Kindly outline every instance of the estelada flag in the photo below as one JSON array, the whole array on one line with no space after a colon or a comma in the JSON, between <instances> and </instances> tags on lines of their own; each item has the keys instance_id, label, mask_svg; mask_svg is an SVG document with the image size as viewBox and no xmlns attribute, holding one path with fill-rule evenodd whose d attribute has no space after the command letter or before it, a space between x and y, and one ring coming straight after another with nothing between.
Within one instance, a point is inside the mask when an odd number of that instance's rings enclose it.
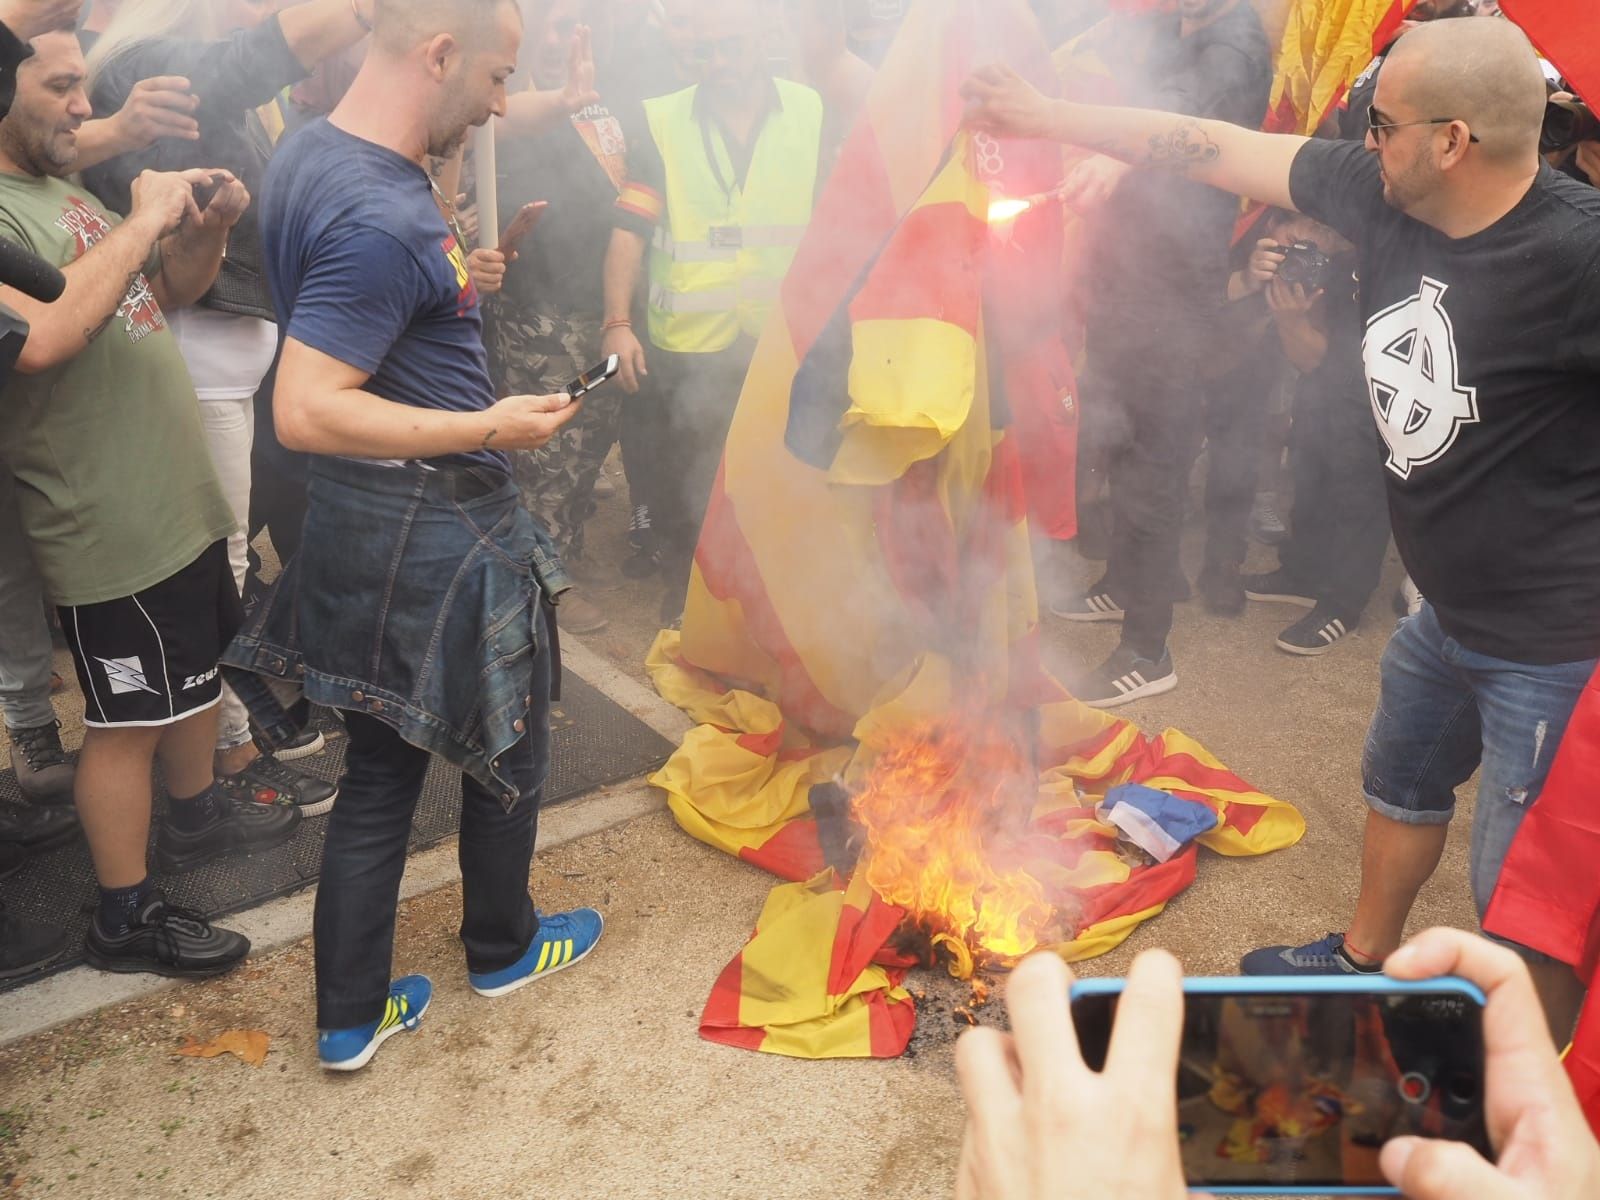
<instances>
[{"instance_id":1,"label":"estelada flag","mask_svg":"<svg viewBox=\"0 0 1600 1200\"><path fill-rule=\"evenodd\" d=\"M1022 1L925 0L913 6L823 194L758 348L738 406L697 549L682 633L663 632L648 661L657 689L698 723L653 782L665 790L674 816L691 835L791 881L774 894L752 940L719 979L701 1023L704 1037L748 1048L812 1058L897 1055L911 1035L913 1008L888 940L904 916L863 884L863 870L844 881L828 869L812 801L861 775L886 735L959 710L999 714L1029 728L1037 790L1026 843L1031 871L1066 921L1058 951L1075 958L1110 950L1192 880L1199 854L1193 845L1164 864L1132 861L1094 805L1111 785L1139 781L1211 810L1218 819L1202 843L1223 854L1256 854L1293 843L1304 831L1299 813L1249 787L1180 733L1146 737L1130 724L1077 704L1041 667L1019 430L1018 363L1041 361L1018 329L1048 331L1057 313L1060 217L1043 205L1001 228L988 221L991 199L1041 195L1059 179L1059 153L1047 144L998 141L961 132L960 84L978 64L1005 60L1044 87L1053 82L1031 15Z\"/></svg>"}]
</instances>

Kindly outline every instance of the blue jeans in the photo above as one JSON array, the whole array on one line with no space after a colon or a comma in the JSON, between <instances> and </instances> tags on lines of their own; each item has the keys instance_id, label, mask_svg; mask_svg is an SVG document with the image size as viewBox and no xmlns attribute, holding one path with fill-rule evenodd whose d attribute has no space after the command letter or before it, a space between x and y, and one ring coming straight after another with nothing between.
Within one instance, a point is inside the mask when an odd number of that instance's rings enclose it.
<instances>
[{"instance_id":1,"label":"blue jeans","mask_svg":"<svg viewBox=\"0 0 1600 1200\"><path fill-rule=\"evenodd\" d=\"M1508 850L1526 814L1537 799L1580 694L1597 667L1595 660L1549 665L1518 664L1475 653L1444 633L1430 604L1401 622L1382 659L1380 699L1364 746L1363 773L1367 804L1379 815L1407 825L1442 825L1453 819L1456 789L1482 767L1471 839L1471 884L1480 920L1486 912Z\"/></svg>"},{"instance_id":2,"label":"blue jeans","mask_svg":"<svg viewBox=\"0 0 1600 1200\"><path fill-rule=\"evenodd\" d=\"M350 1029L383 1016L391 976L396 907L415 807L434 756L408 743L385 721L357 712L345 713L349 747L338 800L329 818L314 915L317 1021L319 1029ZM516 780L520 799L507 811L499 793L463 774L459 857L463 890L463 918L460 931L469 972L493 972L512 965L526 952L540 929L528 883L550 750L548 707L552 654L534 655L529 691L535 702L523 739L501 755L498 764Z\"/></svg>"},{"instance_id":3,"label":"blue jeans","mask_svg":"<svg viewBox=\"0 0 1600 1200\"><path fill-rule=\"evenodd\" d=\"M14 480L9 471L0 466L0 715L9 729L32 729L52 723L57 719L51 701L52 647L45 612L45 592L22 528L14 492Z\"/></svg>"}]
</instances>

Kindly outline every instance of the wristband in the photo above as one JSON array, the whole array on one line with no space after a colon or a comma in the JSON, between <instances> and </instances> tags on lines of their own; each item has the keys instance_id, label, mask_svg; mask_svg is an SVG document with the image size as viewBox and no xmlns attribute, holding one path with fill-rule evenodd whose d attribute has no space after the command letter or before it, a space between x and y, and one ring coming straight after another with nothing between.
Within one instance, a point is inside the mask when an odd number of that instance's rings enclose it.
<instances>
[{"instance_id":1,"label":"wristband","mask_svg":"<svg viewBox=\"0 0 1600 1200\"><path fill-rule=\"evenodd\" d=\"M617 320L606 321L603 325L603 332L609 331L615 328L632 328L631 320L627 319L619 319Z\"/></svg>"}]
</instances>

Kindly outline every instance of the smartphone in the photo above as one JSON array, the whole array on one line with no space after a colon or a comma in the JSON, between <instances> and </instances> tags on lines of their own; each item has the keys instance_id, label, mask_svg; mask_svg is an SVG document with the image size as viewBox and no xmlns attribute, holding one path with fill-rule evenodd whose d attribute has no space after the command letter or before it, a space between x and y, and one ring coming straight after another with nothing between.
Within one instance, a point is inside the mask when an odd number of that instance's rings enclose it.
<instances>
[{"instance_id":1,"label":"smartphone","mask_svg":"<svg viewBox=\"0 0 1600 1200\"><path fill-rule=\"evenodd\" d=\"M1485 1061L1482 1026L1485 997L1473 984L1452 977L1412 984L1380 977L1186 978L1184 1025L1178 1073L1178 1117L1182 1159L1189 1188L1229 1195L1396 1195L1379 1170L1379 1150L1393 1136L1418 1135L1465 1142L1493 1161L1484 1118ZM1073 984L1070 1007L1085 1060L1092 1069L1103 1069L1123 979L1089 979Z\"/></svg>"},{"instance_id":2,"label":"smartphone","mask_svg":"<svg viewBox=\"0 0 1600 1200\"><path fill-rule=\"evenodd\" d=\"M587 370L574 381L566 386L565 390L572 400L576 400L598 387L616 375L620 368L620 359L618 355L613 354L599 364Z\"/></svg>"},{"instance_id":3,"label":"smartphone","mask_svg":"<svg viewBox=\"0 0 1600 1200\"><path fill-rule=\"evenodd\" d=\"M206 182L192 185L192 191L196 206L199 211L204 213L217 194L223 187L226 181L221 176L214 176Z\"/></svg>"},{"instance_id":4,"label":"smartphone","mask_svg":"<svg viewBox=\"0 0 1600 1200\"><path fill-rule=\"evenodd\" d=\"M509 260L516 252L519 244L533 229L548 207L548 201L536 201L522 207L513 218L503 233L498 249Z\"/></svg>"}]
</instances>

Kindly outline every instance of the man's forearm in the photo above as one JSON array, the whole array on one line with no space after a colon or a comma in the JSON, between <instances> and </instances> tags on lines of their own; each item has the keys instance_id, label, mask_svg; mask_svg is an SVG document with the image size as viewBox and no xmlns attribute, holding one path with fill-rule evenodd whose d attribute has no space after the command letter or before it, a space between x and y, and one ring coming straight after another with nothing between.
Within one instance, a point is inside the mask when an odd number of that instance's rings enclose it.
<instances>
[{"instance_id":1,"label":"man's forearm","mask_svg":"<svg viewBox=\"0 0 1600 1200\"><path fill-rule=\"evenodd\" d=\"M123 124L116 115L88 121L79 129L77 141L77 156L73 163L73 171L80 172L91 169L127 151L137 148L126 135Z\"/></svg>"},{"instance_id":2,"label":"man's forearm","mask_svg":"<svg viewBox=\"0 0 1600 1200\"><path fill-rule=\"evenodd\" d=\"M4 300L29 322L32 331L16 364L24 374L48 370L76 357L109 325L146 263L156 237L148 224L132 218L114 228L103 240L63 270L67 288L54 304L41 304L7 288Z\"/></svg>"},{"instance_id":3,"label":"man's forearm","mask_svg":"<svg viewBox=\"0 0 1600 1200\"><path fill-rule=\"evenodd\" d=\"M604 296L604 319L608 322L630 321L634 294L643 262L646 245L645 239L629 230L615 229L605 257L603 276Z\"/></svg>"},{"instance_id":4,"label":"man's forearm","mask_svg":"<svg viewBox=\"0 0 1600 1200\"><path fill-rule=\"evenodd\" d=\"M209 291L220 271L229 233L227 229L203 229L189 226L161 242L161 270L153 285L162 308L175 310L191 306Z\"/></svg>"},{"instance_id":5,"label":"man's forearm","mask_svg":"<svg viewBox=\"0 0 1600 1200\"><path fill-rule=\"evenodd\" d=\"M275 429L284 447L305 453L386 459L423 459L471 452L491 446L497 432L487 411L466 413L420 408L390 401L359 388L320 392L301 392L280 380L274 396Z\"/></svg>"},{"instance_id":6,"label":"man's forearm","mask_svg":"<svg viewBox=\"0 0 1600 1200\"><path fill-rule=\"evenodd\" d=\"M1163 170L1280 208L1293 208L1289 182L1293 160L1308 139L1298 136L1261 133L1224 122L1144 109L1105 107L1057 100L1050 105L1049 134L1055 140L1087 148L1138 167Z\"/></svg>"},{"instance_id":7,"label":"man's forearm","mask_svg":"<svg viewBox=\"0 0 1600 1200\"><path fill-rule=\"evenodd\" d=\"M352 0L311 0L284 9L277 15L285 41L297 60L308 70L330 57L351 47L365 37L368 31L357 18Z\"/></svg>"}]
</instances>

